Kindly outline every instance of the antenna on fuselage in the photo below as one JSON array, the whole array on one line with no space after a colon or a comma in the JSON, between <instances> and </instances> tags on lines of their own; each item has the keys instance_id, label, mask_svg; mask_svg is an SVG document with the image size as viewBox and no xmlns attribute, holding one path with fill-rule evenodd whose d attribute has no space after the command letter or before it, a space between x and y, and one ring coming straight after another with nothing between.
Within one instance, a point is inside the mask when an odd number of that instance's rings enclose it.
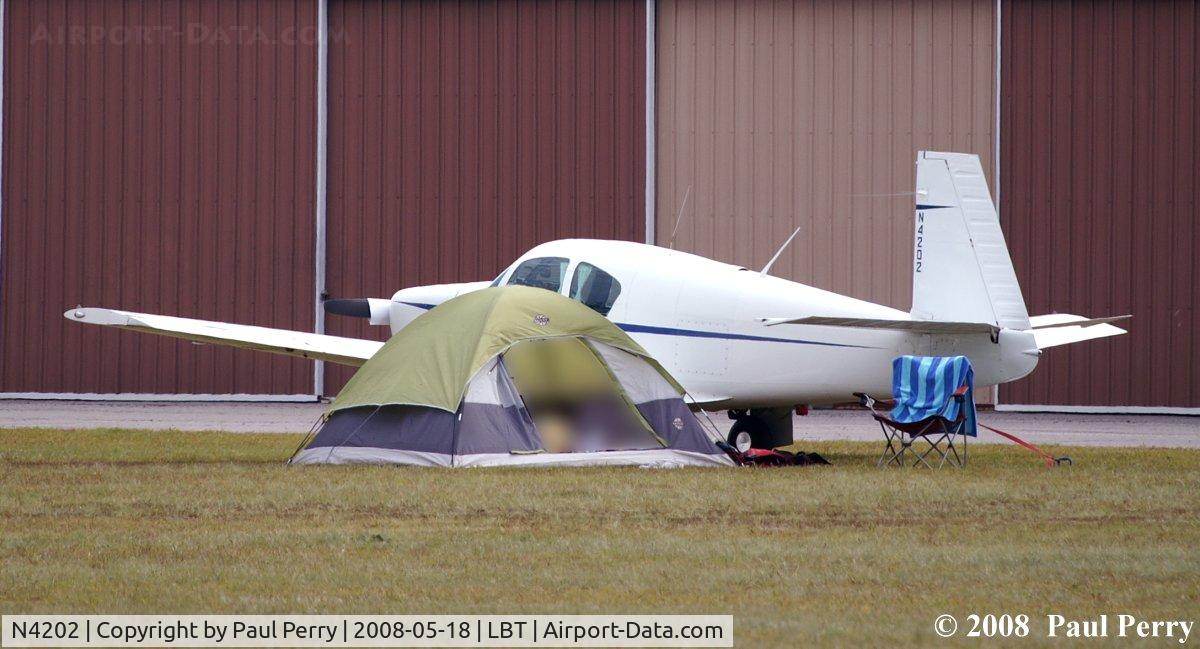
<instances>
[{"instance_id":1,"label":"antenna on fuselage","mask_svg":"<svg viewBox=\"0 0 1200 649\"><path fill-rule=\"evenodd\" d=\"M800 231L803 226L798 226L793 232L763 268L760 272L760 277L765 276L784 251L791 243Z\"/></svg>"},{"instance_id":2,"label":"antenna on fuselage","mask_svg":"<svg viewBox=\"0 0 1200 649\"><path fill-rule=\"evenodd\" d=\"M692 189L692 185L689 185L686 191L678 213L676 221L669 240L669 248L673 250L676 236L690 193Z\"/></svg>"}]
</instances>

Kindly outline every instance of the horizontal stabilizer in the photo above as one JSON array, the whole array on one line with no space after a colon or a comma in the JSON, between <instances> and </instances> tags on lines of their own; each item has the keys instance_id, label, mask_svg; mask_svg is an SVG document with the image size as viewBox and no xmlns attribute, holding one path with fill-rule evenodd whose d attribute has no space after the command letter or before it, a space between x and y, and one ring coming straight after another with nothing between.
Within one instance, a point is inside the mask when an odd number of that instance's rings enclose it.
<instances>
[{"instance_id":1,"label":"horizontal stabilizer","mask_svg":"<svg viewBox=\"0 0 1200 649\"><path fill-rule=\"evenodd\" d=\"M222 345L327 361L354 366L362 365L384 344L377 341L350 338L245 325L130 312L99 308L80 308L65 311L64 317L73 321L168 336L196 342Z\"/></svg>"},{"instance_id":2,"label":"horizontal stabilizer","mask_svg":"<svg viewBox=\"0 0 1200 649\"><path fill-rule=\"evenodd\" d=\"M1090 327L1100 324L1106 324L1130 319L1133 315L1123 315L1089 319L1067 314L1050 314L1042 316L1035 316L1030 318L1031 328L1035 330L1075 326L1084 327Z\"/></svg>"},{"instance_id":3,"label":"horizontal stabilizer","mask_svg":"<svg viewBox=\"0 0 1200 649\"><path fill-rule=\"evenodd\" d=\"M763 318L762 322L768 326L787 324L875 329L887 329L929 334L966 334L983 333L994 335L1001 330L996 326L988 323L968 322L950 322L911 320L899 320L813 316L800 318Z\"/></svg>"},{"instance_id":4,"label":"horizontal stabilizer","mask_svg":"<svg viewBox=\"0 0 1200 649\"><path fill-rule=\"evenodd\" d=\"M1031 332L1039 349L1044 349L1065 344L1124 334L1125 330L1110 323L1132 318L1128 315L1092 319L1070 314L1048 314L1029 318L1032 328Z\"/></svg>"}]
</instances>

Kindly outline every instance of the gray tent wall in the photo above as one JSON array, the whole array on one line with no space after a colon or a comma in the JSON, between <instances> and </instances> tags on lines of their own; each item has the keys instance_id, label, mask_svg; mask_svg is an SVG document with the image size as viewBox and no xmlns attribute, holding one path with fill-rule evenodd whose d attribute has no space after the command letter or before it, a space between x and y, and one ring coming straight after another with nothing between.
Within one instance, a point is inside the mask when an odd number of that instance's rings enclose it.
<instances>
[{"instance_id":1,"label":"gray tent wall","mask_svg":"<svg viewBox=\"0 0 1200 649\"><path fill-rule=\"evenodd\" d=\"M542 444L501 360L498 356L480 369L468 385L465 397L457 413L421 406L397 405L356 408L334 412L314 438L291 462L296 464L319 463L392 463L428 466L454 466L454 458L466 454L506 454L539 451Z\"/></svg>"},{"instance_id":2,"label":"gray tent wall","mask_svg":"<svg viewBox=\"0 0 1200 649\"><path fill-rule=\"evenodd\" d=\"M714 444L711 438L674 388L649 364L639 357L606 344L595 341L587 341L590 347L599 355L640 414L669 449L699 453L715 452L725 456Z\"/></svg>"},{"instance_id":3,"label":"gray tent wall","mask_svg":"<svg viewBox=\"0 0 1200 649\"><path fill-rule=\"evenodd\" d=\"M487 454L536 453L542 448L542 442L501 357L497 357L485 365L470 382L460 408L453 450L452 465L455 458Z\"/></svg>"}]
</instances>

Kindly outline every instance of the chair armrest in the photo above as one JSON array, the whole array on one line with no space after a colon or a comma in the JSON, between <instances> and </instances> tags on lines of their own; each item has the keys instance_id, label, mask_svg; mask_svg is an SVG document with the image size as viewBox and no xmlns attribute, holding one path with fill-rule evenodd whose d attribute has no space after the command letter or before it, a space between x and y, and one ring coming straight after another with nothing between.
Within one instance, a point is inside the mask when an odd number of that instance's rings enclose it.
<instances>
[{"instance_id":1,"label":"chair armrest","mask_svg":"<svg viewBox=\"0 0 1200 649\"><path fill-rule=\"evenodd\" d=\"M873 397L868 394L860 392L851 393L860 399L860 405L868 405L868 403L885 405L892 404L894 405L896 401L894 398L890 398L882 399Z\"/></svg>"},{"instance_id":2,"label":"chair armrest","mask_svg":"<svg viewBox=\"0 0 1200 649\"><path fill-rule=\"evenodd\" d=\"M952 403L956 403L960 406L964 405L967 392L967 385L962 385L952 394L950 398L939 412L939 416L944 416L945 413L949 408ZM960 409L960 418L962 414Z\"/></svg>"},{"instance_id":3,"label":"chair armrest","mask_svg":"<svg viewBox=\"0 0 1200 649\"><path fill-rule=\"evenodd\" d=\"M860 405L867 407L873 414L877 415L879 414L876 410L875 405L882 403L881 400L878 400L865 393L857 392L853 395L860 399Z\"/></svg>"},{"instance_id":4,"label":"chair armrest","mask_svg":"<svg viewBox=\"0 0 1200 649\"><path fill-rule=\"evenodd\" d=\"M960 405L964 403L967 395L968 387L964 385L958 388L952 395L952 399Z\"/></svg>"}]
</instances>

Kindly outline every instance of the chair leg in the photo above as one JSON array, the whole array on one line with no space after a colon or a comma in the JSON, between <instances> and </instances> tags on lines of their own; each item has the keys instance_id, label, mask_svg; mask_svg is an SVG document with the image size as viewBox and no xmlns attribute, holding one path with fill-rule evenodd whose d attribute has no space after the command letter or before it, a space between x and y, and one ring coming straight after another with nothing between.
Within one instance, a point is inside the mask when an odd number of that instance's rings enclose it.
<instances>
[{"instance_id":1,"label":"chair leg","mask_svg":"<svg viewBox=\"0 0 1200 649\"><path fill-rule=\"evenodd\" d=\"M885 446L877 462L877 467L887 467L892 465L915 468L923 466L930 469L940 468L948 464L963 469L967 462L967 437L962 435L960 454L957 428L940 427L936 432L931 432L928 426L915 435L910 435L900 430L888 427L883 422L879 422L885 437ZM920 451L914 446L919 439L929 446ZM911 464L908 459L910 453L912 457Z\"/></svg>"},{"instance_id":2,"label":"chair leg","mask_svg":"<svg viewBox=\"0 0 1200 649\"><path fill-rule=\"evenodd\" d=\"M880 421L880 426L885 438L885 447L877 461L877 467L882 467L885 459L891 449L891 438L886 428Z\"/></svg>"},{"instance_id":3,"label":"chair leg","mask_svg":"<svg viewBox=\"0 0 1200 649\"><path fill-rule=\"evenodd\" d=\"M965 454L960 456L955 438L956 433L949 431L944 431L939 434L921 437L929 446L917 457L912 466L914 467L922 465L928 468L934 468L929 459L937 459L937 468L941 468L947 464L960 468L965 467ZM936 451L937 458L928 457Z\"/></svg>"},{"instance_id":4,"label":"chair leg","mask_svg":"<svg viewBox=\"0 0 1200 649\"><path fill-rule=\"evenodd\" d=\"M959 447L956 441L957 433L952 432L947 434L947 442L948 444L946 460L952 465L958 468L964 468L966 463L966 437L961 435L962 439L963 452L961 456L959 453Z\"/></svg>"},{"instance_id":5,"label":"chair leg","mask_svg":"<svg viewBox=\"0 0 1200 649\"><path fill-rule=\"evenodd\" d=\"M906 435L902 430L897 433L899 448L896 460L896 466L902 468L906 466L906 457L916 454L912 446L914 439Z\"/></svg>"},{"instance_id":6,"label":"chair leg","mask_svg":"<svg viewBox=\"0 0 1200 649\"><path fill-rule=\"evenodd\" d=\"M875 464L878 467L889 467L896 461L896 457L900 457L901 450L896 449L898 442L895 434L886 433L886 437L884 437L883 453Z\"/></svg>"},{"instance_id":7,"label":"chair leg","mask_svg":"<svg viewBox=\"0 0 1200 649\"><path fill-rule=\"evenodd\" d=\"M950 433L946 435L947 441L947 451L944 456L944 462L956 467L962 468L961 459L959 455L957 447L955 444L955 433Z\"/></svg>"},{"instance_id":8,"label":"chair leg","mask_svg":"<svg viewBox=\"0 0 1200 649\"><path fill-rule=\"evenodd\" d=\"M889 466L893 463L898 462L897 458L901 458L902 463L903 445L897 450L897 445L901 443L900 436L902 435L897 431L891 430L880 421L880 425L885 437L885 447L877 463L877 467L882 467Z\"/></svg>"},{"instance_id":9,"label":"chair leg","mask_svg":"<svg viewBox=\"0 0 1200 649\"><path fill-rule=\"evenodd\" d=\"M924 451L918 455L912 466L915 467L922 465L930 469L934 468L926 458L932 453L936 451L940 458L938 465L939 469L945 461L946 455L940 447L940 445L946 436L943 432L936 440L931 441L930 436L924 435L920 437L928 446Z\"/></svg>"}]
</instances>

